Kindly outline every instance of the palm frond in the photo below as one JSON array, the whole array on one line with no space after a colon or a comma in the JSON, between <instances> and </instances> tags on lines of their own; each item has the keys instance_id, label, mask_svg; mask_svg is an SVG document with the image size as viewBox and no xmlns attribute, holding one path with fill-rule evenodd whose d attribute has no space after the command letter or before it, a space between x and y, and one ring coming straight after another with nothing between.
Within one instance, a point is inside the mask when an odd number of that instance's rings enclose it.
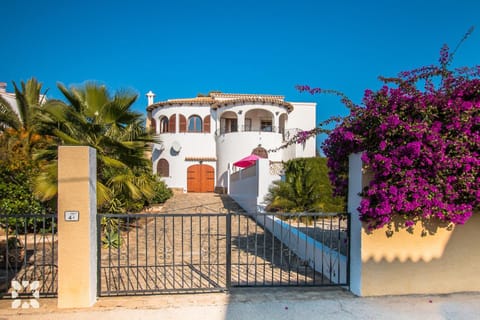
<instances>
[{"instance_id":1,"label":"palm frond","mask_svg":"<svg viewBox=\"0 0 480 320\"><path fill-rule=\"evenodd\" d=\"M54 161L49 164L44 166L38 176L36 177L34 187L34 195L42 201L46 201L51 199L57 195L58 191L57 178L58 166L56 161Z\"/></svg>"},{"instance_id":2,"label":"palm frond","mask_svg":"<svg viewBox=\"0 0 480 320\"><path fill-rule=\"evenodd\" d=\"M16 130L20 130L21 126L21 122L16 112L14 111L12 106L1 96L0 97L0 129L2 132L5 128L9 127L12 128Z\"/></svg>"}]
</instances>

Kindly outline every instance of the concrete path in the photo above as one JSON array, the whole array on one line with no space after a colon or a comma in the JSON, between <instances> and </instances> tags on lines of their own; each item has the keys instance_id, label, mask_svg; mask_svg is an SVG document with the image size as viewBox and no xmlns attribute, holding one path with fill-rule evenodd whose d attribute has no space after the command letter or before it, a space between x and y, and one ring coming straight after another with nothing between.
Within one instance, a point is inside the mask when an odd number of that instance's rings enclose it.
<instances>
[{"instance_id":1,"label":"concrete path","mask_svg":"<svg viewBox=\"0 0 480 320\"><path fill-rule=\"evenodd\" d=\"M136 320L161 319L189 320L198 319L218 320L229 319L233 320L242 319L254 320L291 319L418 319L424 320L437 319L480 319L480 293L468 293L444 295L428 295L360 298L340 289L284 288L248 288L233 290L229 293L217 293L186 295L173 295L134 297L101 298L93 308L85 309L56 309L56 299L39 299L40 309L11 309L8 301L0 301L0 320L9 319L49 319L53 320L94 319Z\"/></svg>"},{"instance_id":2,"label":"concrete path","mask_svg":"<svg viewBox=\"0 0 480 320\"><path fill-rule=\"evenodd\" d=\"M12 300L0 300L0 320L13 319L65 320L88 319L113 319L117 320L158 319L192 320L197 319L219 320L228 319L234 320L241 319L255 320L296 319L306 320L315 319L417 319L425 320L448 319L480 319L480 293L462 293L443 295L392 296L363 298L357 297L345 290L338 288L236 288L227 293L188 294L100 298L94 307L85 309L57 309L55 299L39 298L39 309L11 309ZM236 204L226 197L214 194L178 194L163 206L154 210L165 212L217 212L229 209L237 210Z\"/></svg>"},{"instance_id":3,"label":"concrete path","mask_svg":"<svg viewBox=\"0 0 480 320\"><path fill-rule=\"evenodd\" d=\"M152 208L152 211L174 213L211 213L233 211L245 212L234 200L232 200L229 196L224 194L208 193L182 193L176 192L173 197L168 200L160 207L156 208Z\"/></svg>"}]
</instances>

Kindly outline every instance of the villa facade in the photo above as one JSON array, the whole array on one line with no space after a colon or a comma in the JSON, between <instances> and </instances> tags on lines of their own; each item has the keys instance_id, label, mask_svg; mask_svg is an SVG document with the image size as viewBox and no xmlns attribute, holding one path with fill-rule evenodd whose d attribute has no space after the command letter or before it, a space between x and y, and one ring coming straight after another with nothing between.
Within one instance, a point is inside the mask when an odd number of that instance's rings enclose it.
<instances>
[{"instance_id":1,"label":"villa facade","mask_svg":"<svg viewBox=\"0 0 480 320\"><path fill-rule=\"evenodd\" d=\"M274 95L211 93L193 98L175 99L154 103L154 93L148 92L147 126L153 130L159 142L154 144L152 151L153 172L159 176L169 187L187 192L225 192L228 185L228 173L235 169L233 163L253 153L277 163L300 157L314 157L316 152L315 139L310 139L302 144L295 144L275 152L267 152L281 145L299 131L315 128L316 111L316 103L290 102L285 101L284 96Z\"/></svg>"},{"instance_id":2,"label":"villa facade","mask_svg":"<svg viewBox=\"0 0 480 320\"><path fill-rule=\"evenodd\" d=\"M12 106L14 111L18 114L19 114L15 93L11 93L7 92L7 83L5 82L0 82L0 96L11 106Z\"/></svg>"}]
</instances>

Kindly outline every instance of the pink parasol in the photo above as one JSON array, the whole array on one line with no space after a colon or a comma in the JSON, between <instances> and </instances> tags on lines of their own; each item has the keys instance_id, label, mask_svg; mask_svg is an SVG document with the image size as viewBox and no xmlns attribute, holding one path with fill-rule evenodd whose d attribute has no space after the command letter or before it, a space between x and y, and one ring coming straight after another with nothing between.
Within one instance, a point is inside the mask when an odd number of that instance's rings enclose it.
<instances>
[{"instance_id":1,"label":"pink parasol","mask_svg":"<svg viewBox=\"0 0 480 320\"><path fill-rule=\"evenodd\" d=\"M256 163L257 160L261 158L260 157L256 155L252 154L239 160L233 163L233 165L242 168L246 168L251 166Z\"/></svg>"}]
</instances>

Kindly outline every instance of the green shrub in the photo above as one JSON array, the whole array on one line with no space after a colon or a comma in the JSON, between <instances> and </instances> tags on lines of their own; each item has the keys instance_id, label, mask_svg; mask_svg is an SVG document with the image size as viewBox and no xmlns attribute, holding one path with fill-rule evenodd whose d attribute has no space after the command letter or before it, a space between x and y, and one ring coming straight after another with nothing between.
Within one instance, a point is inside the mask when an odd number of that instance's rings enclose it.
<instances>
[{"instance_id":1,"label":"green shrub","mask_svg":"<svg viewBox=\"0 0 480 320\"><path fill-rule=\"evenodd\" d=\"M331 185L328 176L328 171L326 158L315 157L317 158L303 158L291 160L285 163L285 180L275 182L265 199L267 203L267 211L278 212L344 212L346 208L346 202L344 197L334 197Z\"/></svg>"},{"instance_id":2,"label":"green shrub","mask_svg":"<svg viewBox=\"0 0 480 320\"><path fill-rule=\"evenodd\" d=\"M55 212L53 209L53 203L47 202L42 202L35 197L32 191L32 181L37 172L36 168L26 162L22 163L11 164L6 162L0 162L0 215L12 215L33 214L38 215ZM44 223L42 219L34 218L9 218L8 220L4 219L0 219L0 223L4 228L8 224L11 230L15 229L19 232L48 231L52 229L52 223L49 218Z\"/></svg>"},{"instance_id":3,"label":"green shrub","mask_svg":"<svg viewBox=\"0 0 480 320\"><path fill-rule=\"evenodd\" d=\"M151 199L150 204L158 204L163 203L170 198L173 194L172 190L168 188L166 184L162 181L158 181L155 185L154 190L155 194L153 198Z\"/></svg>"}]
</instances>

